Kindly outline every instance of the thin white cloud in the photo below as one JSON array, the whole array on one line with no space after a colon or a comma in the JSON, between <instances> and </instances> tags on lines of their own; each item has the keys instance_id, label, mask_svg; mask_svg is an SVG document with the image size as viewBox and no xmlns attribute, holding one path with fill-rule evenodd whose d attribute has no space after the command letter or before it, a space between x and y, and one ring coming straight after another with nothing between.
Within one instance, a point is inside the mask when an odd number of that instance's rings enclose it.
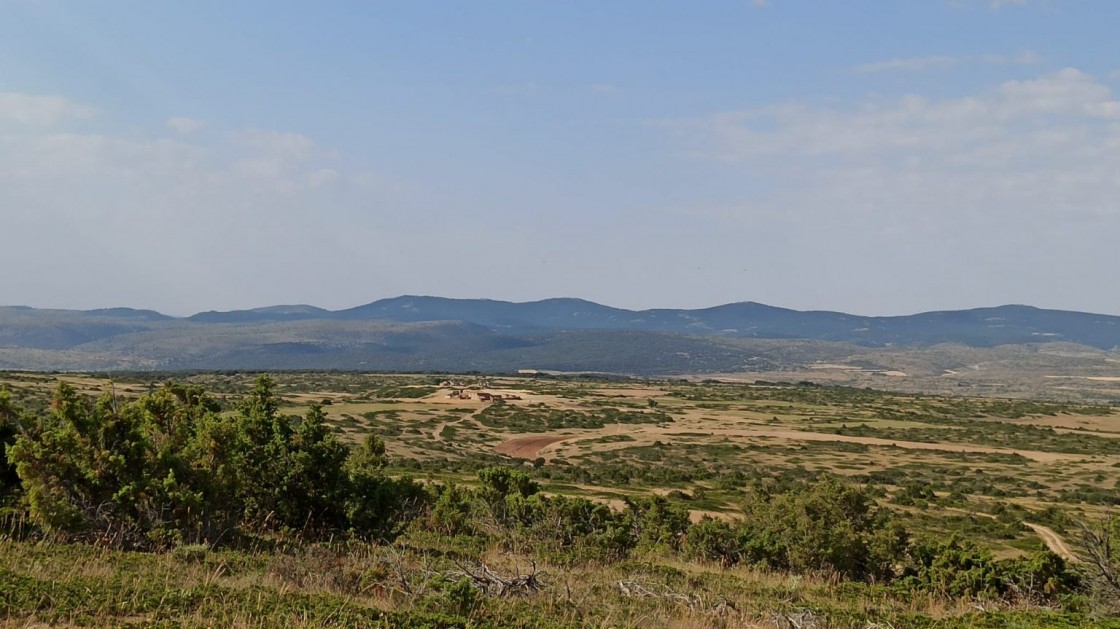
<instances>
[{"instance_id":1,"label":"thin white cloud","mask_svg":"<svg viewBox=\"0 0 1120 629\"><path fill-rule=\"evenodd\" d=\"M819 108L796 102L778 104L751 110L721 112L700 120L677 123L703 129L722 158L734 161L762 156L841 157L845 159L882 158L887 153L933 151L959 160L970 150L990 151L993 146L1028 148L1041 137L1060 132L1081 135L1090 130L1101 132L1097 144L1117 132L1109 125L1120 106L1109 87L1081 71L1070 68L1032 80L1006 82L982 94L954 99L932 100L916 94L893 100L870 99L853 109ZM1021 158L1031 157L1035 151L1024 151ZM1008 151L1008 159L1014 158L1014 151ZM1067 148L1077 150L1076 143Z\"/></svg>"},{"instance_id":2,"label":"thin white cloud","mask_svg":"<svg viewBox=\"0 0 1120 629\"><path fill-rule=\"evenodd\" d=\"M199 120L186 117L170 117L167 122L167 126L179 135L184 136L197 132L205 128L206 123Z\"/></svg>"},{"instance_id":3,"label":"thin white cloud","mask_svg":"<svg viewBox=\"0 0 1120 629\"><path fill-rule=\"evenodd\" d=\"M1023 81L1009 81L954 99L919 95L865 98L845 106L788 102L665 123L685 144L693 159L711 160L716 173L727 170L743 183L737 199L706 210L706 219L689 206L679 210L696 220L725 220L724 233L766 235L750 241L754 247L795 270L778 270L763 282L775 294L807 272L805 288L817 303L867 303L886 309L899 301L943 308L948 297L961 304L1028 303L1077 305L1082 308L1115 311L1115 301L1088 288L1109 283L1115 241L1120 235L1120 102L1108 84L1080 70L1070 68ZM795 256L818 262L811 272Z\"/></svg>"},{"instance_id":4,"label":"thin white cloud","mask_svg":"<svg viewBox=\"0 0 1120 629\"><path fill-rule=\"evenodd\" d=\"M261 152L276 156L295 159L301 159L311 154L315 147L314 142L306 136L297 133L281 132L258 129L248 129L234 134L235 139Z\"/></svg>"},{"instance_id":5,"label":"thin white cloud","mask_svg":"<svg viewBox=\"0 0 1120 629\"><path fill-rule=\"evenodd\" d=\"M273 180L279 185L286 186L301 179L299 173L306 169L307 162L315 156L317 150L314 142L306 136L297 133L281 132L257 129L249 129L232 134L234 141L249 151L249 155L234 162L231 167L244 176Z\"/></svg>"},{"instance_id":6,"label":"thin white cloud","mask_svg":"<svg viewBox=\"0 0 1120 629\"><path fill-rule=\"evenodd\" d=\"M917 71L954 66L963 62L965 58L940 55L932 56L901 58L896 58L888 60L863 64L856 67L856 71L862 73L872 73L888 71Z\"/></svg>"},{"instance_id":7,"label":"thin white cloud","mask_svg":"<svg viewBox=\"0 0 1120 629\"><path fill-rule=\"evenodd\" d=\"M1013 55L992 54L979 56L959 56L937 55L897 58L858 65L854 69L857 73L867 74L885 72L918 72L955 67L965 65L981 64L992 65L1031 65L1041 63L1042 57L1030 50L1025 50Z\"/></svg>"},{"instance_id":8,"label":"thin white cloud","mask_svg":"<svg viewBox=\"0 0 1120 629\"><path fill-rule=\"evenodd\" d=\"M1034 51L1024 50L1009 58L1005 58L997 56L996 59L1003 60L1002 63L1033 64L1037 64L1043 62L1043 57Z\"/></svg>"},{"instance_id":9,"label":"thin white cloud","mask_svg":"<svg viewBox=\"0 0 1120 629\"><path fill-rule=\"evenodd\" d=\"M4 208L6 246L0 248L0 266L12 268L36 259L42 273L5 275L5 290L22 302L68 307L119 304L142 304L177 313L190 313L203 304L247 305L281 301L284 285L303 285L304 300L325 303L341 298L322 280L334 259L349 261L339 277L351 285L361 280L358 269L377 277L363 250L341 251L331 245L342 231L365 234L365 247L390 250L374 228L376 216L366 212L394 192L388 185L374 191L365 182L371 175L351 172L328 151L320 151L307 136L256 129L203 141L200 136L148 138L92 132L67 132L49 128L20 133L0 133L0 207ZM313 251L320 246L327 250L313 256L292 253Z\"/></svg>"},{"instance_id":10,"label":"thin white cloud","mask_svg":"<svg viewBox=\"0 0 1120 629\"><path fill-rule=\"evenodd\" d=\"M96 109L73 102L63 97L51 95L35 95L12 92L0 92L0 124L12 124L37 127L53 127L68 121L91 118L96 114Z\"/></svg>"},{"instance_id":11,"label":"thin white cloud","mask_svg":"<svg viewBox=\"0 0 1120 629\"><path fill-rule=\"evenodd\" d=\"M954 10L966 10L971 11L984 10L992 12L999 12L1005 10L1034 8L1046 10L1052 8L1052 0L942 0L942 4L947 8Z\"/></svg>"}]
</instances>

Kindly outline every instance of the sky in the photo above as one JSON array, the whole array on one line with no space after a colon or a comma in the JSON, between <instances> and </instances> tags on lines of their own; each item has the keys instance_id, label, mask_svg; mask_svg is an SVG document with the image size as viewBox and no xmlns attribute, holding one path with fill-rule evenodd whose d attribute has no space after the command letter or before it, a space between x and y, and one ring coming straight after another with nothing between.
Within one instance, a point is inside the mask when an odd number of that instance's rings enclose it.
<instances>
[{"instance_id":1,"label":"sky","mask_svg":"<svg viewBox=\"0 0 1120 629\"><path fill-rule=\"evenodd\" d=\"M694 308L741 301L880 316L1017 303L1120 315L1120 37L1120 3L1113 0L702 0L452 0L290 1L0 0L0 304L55 308L138 307L177 315L302 302L336 310L403 293L521 301L573 296L624 308Z\"/></svg>"}]
</instances>

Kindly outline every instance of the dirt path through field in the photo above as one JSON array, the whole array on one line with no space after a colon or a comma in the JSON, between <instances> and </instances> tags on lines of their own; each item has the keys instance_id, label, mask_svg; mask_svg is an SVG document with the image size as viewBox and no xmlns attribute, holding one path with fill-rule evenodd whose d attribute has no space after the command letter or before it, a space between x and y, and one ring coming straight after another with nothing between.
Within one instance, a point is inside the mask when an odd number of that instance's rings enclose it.
<instances>
[{"instance_id":1,"label":"dirt path through field","mask_svg":"<svg viewBox=\"0 0 1120 629\"><path fill-rule=\"evenodd\" d=\"M506 441L496 446L495 451L515 458L532 459L537 457L539 451L551 444L562 441L579 438L579 435L538 435L515 438Z\"/></svg>"},{"instance_id":2,"label":"dirt path through field","mask_svg":"<svg viewBox=\"0 0 1120 629\"><path fill-rule=\"evenodd\" d=\"M443 430L449 426L463 422L474 417L480 413L483 409L479 409L453 420L448 420L436 425L432 433L433 438L438 441L444 441Z\"/></svg>"},{"instance_id":3,"label":"dirt path through field","mask_svg":"<svg viewBox=\"0 0 1120 629\"><path fill-rule=\"evenodd\" d=\"M1060 556L1067 561L1073 563L1078 563L1079 560L1060 535L1050 528L1040 525L1027 522L1023 522L1023 524L1034 531L1042 540L1047 547L1054 553Z\"/></svg>"},{"instance_id":4,"label":"dirt path through field","mask_svg":"<svg viewBox=\"0 0 1120 629\"><path fill-rule=\"evenodd\" d=\"M956 513L973 516L982 517L993 520L999 519L995 515L988 513L973 511L955 507L945 507L945 510Z\"/></svg>"},{"instance_id":5,"label":"dirt path through field","mask_svg":"<svg viewBox=\"0 0 1120 629\"><path fill-rule=\"evenodd\" d=\"M1023 525L1029 528L1040 538L1050 551L1060 556L1068 562L1076 563L1080 561L1058 533L1048 527L1024 521ZM965 510L953 507L946 507L946 510L964 514L977 516L996 520L996 516L992 514Z\"/></svg>"},{"instance_id":6,"label":"dirt path through field","mask_svg":"<svg viewBox=\"0 0 1120 629\"><path fill-rule=\"evenodd\" d=\"M640 445L642 441L651 438L663 439L678 436L710 436L752 438L766 438L805 441L858 443L871 446L894 447L912 450L929 450L966 453L1019 455L1032 460L1047 463L1084 459L1087 455L1014 449L945 442L936 443L907 441L782 429L763 428L753 429L733 429L721 428L684 432L681 427L642 426L633 428L634 442L603 444L603 449L623 449ZM526 458L547 454L554 454L562 442L566 445L580 441L617 433L617 427L612 426L601 430L577 435L536 435L512 439L498 446L498 452ZM522 454L513 455L512 450Z\"/></svg>"},{"instance_id":7,"label":"dirt path through field","mask_svg":"<svg viewBox=\"0 0 1120 629\"><path fill-rule=\"evenodd\" d=\"M1012 449L943 442L935 443L906 441L869 437L863 437L778 429L774 430L731 431L715 431L716 434L722 434L748 436L767 436L794 440L843 442L918 450L932 450L988 454L1016 454L1036 461L1049 463L1065 460L1076 460L1086 458L1084 455Z\"/></svg>"}]
</instances>

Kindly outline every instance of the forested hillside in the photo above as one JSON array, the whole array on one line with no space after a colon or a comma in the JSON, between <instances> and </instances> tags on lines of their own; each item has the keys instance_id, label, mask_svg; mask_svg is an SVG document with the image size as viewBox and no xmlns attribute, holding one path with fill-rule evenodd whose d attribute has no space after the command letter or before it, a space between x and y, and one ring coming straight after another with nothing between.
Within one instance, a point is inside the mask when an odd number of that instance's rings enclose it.
<instances>
[{"instance_id":1,"label":"forested hillside","mask_svg":"<svg viewBox=\"0 0 1120 629\"><path fill-rule=\"evenodd\" d=\"M627 311L569 298L526 303L422 297L402 297L335 312L309 306L276 306L236 312L206 312L186 318L172 318L151 311L131 310L66 311L0 307L0 368L52 370L129 369L294 369L504 371L533 369L641 374L667 374L774 371L876 351L920 350L941 345L988 349L1008 345L1033 346L1076 345L1102 353L1120 347L1120 317L1012 306L901 317L866 317L830 312L801 312L751 303L731 304L708 309ZM764 341L790 341L790 351L778 351ZM798 361L781 360L778 354L797 355ZM816 342L811 349L794 341Z\"/></svg>"}]
</instances>

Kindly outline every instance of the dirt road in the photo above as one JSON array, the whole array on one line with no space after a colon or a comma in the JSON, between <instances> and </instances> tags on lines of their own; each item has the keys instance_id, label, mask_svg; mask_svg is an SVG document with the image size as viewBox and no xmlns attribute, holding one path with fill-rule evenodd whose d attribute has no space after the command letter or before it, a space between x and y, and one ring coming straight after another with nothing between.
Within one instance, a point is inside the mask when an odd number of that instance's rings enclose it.
<instances>
[{"instance_id":1,"label":"dirt road","mask_svg":"<svg viewBox=\"0 0 1120 629\"><path fill-rule=\"evenodd\" d=\"M535 436L521 437L508 440L495 447L496 452L517 458L532 459L536 457L539 451L550 444L574 438L572 435L539 435Z\"/></svg>"},{"instance_id":2,"label":"dirt road","mask_svg":"<svg viewBox=\"0 0 1120 629\"><path fill-rule=\"evenodd\" d=\"M1023 524L1034 531L1051 551L1071 563L1077 563L1079 560L1060 535L1050 528L1040 525L1027 522L1023 522Z\"/></svg>"},{"instance_id":3,"label":"dirt road","mask_svg":"<svg viewBox=\"0 0 1120 629\"><path fill-rule=\"evenodd\" d=\"M444 421L439 424L437 424L432 433L433 438L438 441L444 441L443 430L449 426L454 425L475 417L482 410L481 410L471 412L456 419Z\"/></svg>"},{"instance_id":4,"label":"dirt road","mask_svg":"<svg viewBox=\"0 0 1120 629\"><path fill-rule=\"evenodd\" d=\"M760 427L756 428L711 428L701 429L703 433L712 436L751 438L771 438L788 440L856 443L873 446L894 447L912 450L929 450L955 452L1005 454L1016 454L1035 461L1050 463L1062 461L1083 459L1086 455L1013 449L946 442L935 443L906 441L878 438ZM546 453L538 451L558 442L574 442L617 433L618 428L613 426L606 429L574 435L537 435L512 439L498 446L496 450L501 453L528 459ZM652 426L633 427L631 435L637 441L679 436L683 427L677 426L665 428ZM601 449L621 449L643 444L632 442L621 444L604 444ZM547 454L556 451L556 447L546 449ZM530 445L535 445L537 449L529 452ZM515 449L522 454L510 454Z\"/></svg>"}]
</instances>

